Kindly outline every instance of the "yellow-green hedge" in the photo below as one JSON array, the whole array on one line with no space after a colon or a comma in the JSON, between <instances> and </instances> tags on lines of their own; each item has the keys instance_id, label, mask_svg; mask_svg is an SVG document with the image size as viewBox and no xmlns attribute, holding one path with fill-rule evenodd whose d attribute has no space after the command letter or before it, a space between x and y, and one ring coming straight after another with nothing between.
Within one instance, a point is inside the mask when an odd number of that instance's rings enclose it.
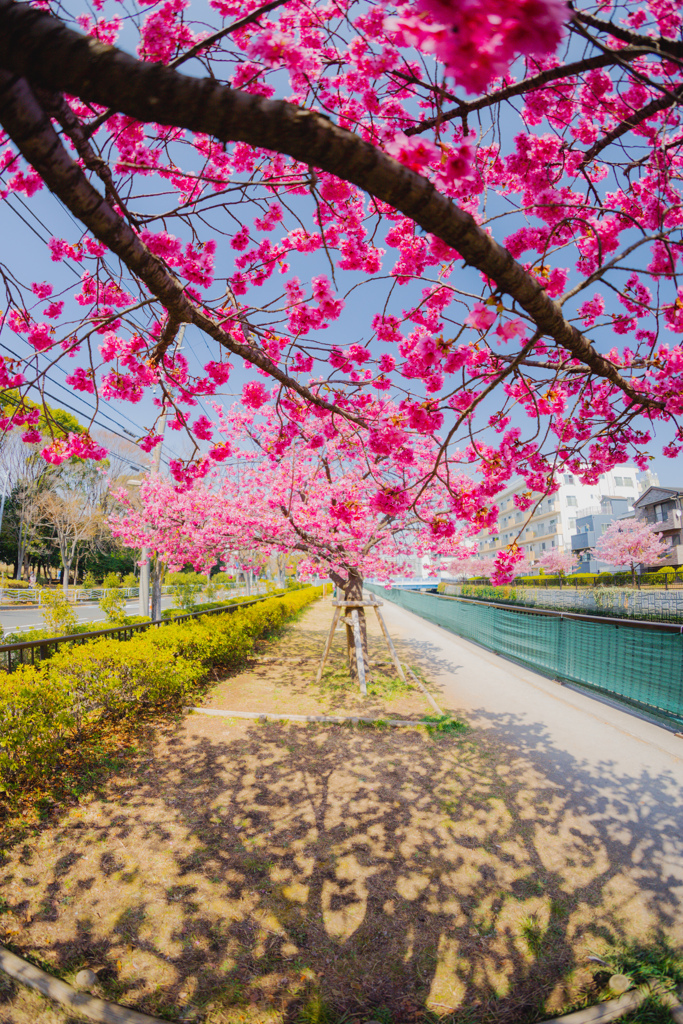
<instances>
[{"instance_id":1,"label":"yellow-green hedge","mask_svg":"<svg viewBox=\"0 0 683 1024\"><path fill-rule=\"evenodd\" d=\"M48 778L70 745L77 744L84 730L106 729L108 722L136 718L144 711L182 706L215 666L225 669L237 667L252 652L255 639L272 633L321 594L321 587L311 587L264 601L230 614L209 616L135 633L130 640L120 641L107 637L67 649L37 667L24 666L11 675L3 675L0 687L0 790L9 796Z\"/></svg>"}]
</instances>

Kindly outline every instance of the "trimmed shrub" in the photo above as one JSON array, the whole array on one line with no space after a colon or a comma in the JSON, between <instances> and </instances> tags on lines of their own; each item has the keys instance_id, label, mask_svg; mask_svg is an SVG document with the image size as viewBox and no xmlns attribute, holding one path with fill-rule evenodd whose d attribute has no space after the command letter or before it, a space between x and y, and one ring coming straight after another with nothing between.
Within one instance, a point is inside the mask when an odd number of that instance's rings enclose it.
<instances>
[{"instance_id":1,"label":"trimmed shrub","mask_svg":"<svg viewBox=\"0 0 683 1024\"><path fill-rule=\"evenodd\" d=\"M69 647L35 667L22 667L11 675L4 675L0 695L0 791L11 801L18 802L24 790L49 781L61 759L85 731L105 736L113 721L136 721L144 712L180 709L208 678L213 668L236 668L253 650L255 639L274 633L283 623L320 596L321 588L311 587L229 613L166 625L141 632L125 642L105 637Z\"/></svg>"},{"instance_id":2,"label":"trimmed shrub","mask_svg":"<svg viewBox=\"0 0 683 1024\"><path fill-rule=\"evenodd\" d=\"M225 572L216 572L211 577L211 582L218 586L223 586L228 587L235 583L235 576Z\"/></svg>"},{"instance_id":3,"label":"trimmed shrub","mask_svg":"<svg viewBox=\"0 0 683 1024\"><path fill-rule=\"evenodd\" d=\"M173 585L194 584L200 586L206 585L206 576L198 573L189 571L185 572L167 572L164 578L164 583L168 585Z\"/></svg>"},{"instance_id":4,"label":"trimmed shrub","mask_svg":"<svg viewBox=\"0 0 683 1024\"><path fill-rule=\"evenodd\" d=\"M230 607L237 604L252 602L259 599L252 596L244 596L233 597L220 601L211 601L198 604L191 610L196 613L199 612L212 610L225 607ZM171 609L163 609L161 615L163 619L175 619L188 613L184 611L176 608ZM282 596L286 591L275 591L271 596Z\"/></svg>"},{"instance_id":5,"label":"trimmed shrub","mask_svg":"<svg viewBox=\"0 0 683 1024\"><path fill-rule=\"evenodd\" d=\"M54 591L43 591L41 605L46 629L52 632L53 637L73 633L78 623L77 617L74 607L68 601L62 589Z\"/></svg>"},{"instance_id":6,"label":"trimmed shrub","mask_svg":"<svg viewBox=\"0 0 683 1024\"><path fill-rule=\"evenodd\" d=\"M463 584L460 596L492 601L497 602L515 602L519 599L515 588L509 586L477 585Z\"/></svg>"},{"instance_id":7,"label":"trimmed shrub","mask_svg":"<svg viewBox=\"0 0 683 1024\"><path fill-rule=\"evenodd\" d=\"M99 602L99 607L105 613L107 624L115 624L121 622L125 615L125 599L121 590L112 588L113 589L107 589Z\"/></svg>"}]
</instances>

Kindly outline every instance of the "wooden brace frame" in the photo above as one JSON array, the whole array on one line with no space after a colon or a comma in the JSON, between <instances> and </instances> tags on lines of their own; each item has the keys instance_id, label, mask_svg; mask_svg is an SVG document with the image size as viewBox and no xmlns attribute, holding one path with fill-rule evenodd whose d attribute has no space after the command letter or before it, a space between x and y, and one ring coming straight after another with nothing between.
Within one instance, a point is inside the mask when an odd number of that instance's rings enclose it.
<instances>
[{"instance_id":1,"label":"wooden brace frame","mask_svg":"<svg viewBox=\"0 0 683 1024\"><path fill-rule=\"evenodd\" d=\"M402 666L380 610L381 602L376 600L348 601L333 601L334 612L332 622L316 678L316 683L320 682L325 665L328 659L335 633L342 613L341 608L346 609L345 617L347 630L351 630L353 634L360 690L363 695L367 695L367 683L363 655L360 622L358 609L362 607L374 607L384 638L399 676L403 682L408 683Z\"/></svg>"}]
</instances>

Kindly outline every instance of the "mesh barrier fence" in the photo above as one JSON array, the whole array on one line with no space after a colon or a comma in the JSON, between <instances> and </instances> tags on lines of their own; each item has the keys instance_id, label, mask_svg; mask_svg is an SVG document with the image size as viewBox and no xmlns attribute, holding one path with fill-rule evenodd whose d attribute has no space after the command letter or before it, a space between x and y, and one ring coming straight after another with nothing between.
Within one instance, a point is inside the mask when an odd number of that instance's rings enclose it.
<instances>
[{"instance_id":1,"label":"mesh barrier fence","mask_svg":"<svg viewBox=\"0 0 683 1024\"><path fill-rule=\"evenodd\" d=\"M466 639L556 679L576 683L637 707L679 726L683 725L683 633L680 628L654 628L650 622L644 626L573 618L554 612L538 613L442 596L367 585L367 589Z\"/></svg>"}]
</instances>

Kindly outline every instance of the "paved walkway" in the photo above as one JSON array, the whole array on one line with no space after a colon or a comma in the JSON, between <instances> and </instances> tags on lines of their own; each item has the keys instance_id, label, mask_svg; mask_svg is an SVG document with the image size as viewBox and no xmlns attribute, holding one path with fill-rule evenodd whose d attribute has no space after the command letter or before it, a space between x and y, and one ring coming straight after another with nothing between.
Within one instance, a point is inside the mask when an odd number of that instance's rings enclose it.
<instances>
[{"instance_id":1,"label":"paved walkway","mask_svg":"<svg viewBox=\"0 0 683 1024\"><path fill-rule=\"evenodd\" d=\"M575 815L587 822L597 848L601 846L608 860L632 865L631 876L663 913L661 919L683 936L683 738L499 657L387 601L383 608L392 634L401 641L404 653L422 665L440 694L438 698L444 707L465 717L471 724L492 731L497 741L509 748L511 763L520 756L561 793Z\"/></svg>"}]
</instances>

